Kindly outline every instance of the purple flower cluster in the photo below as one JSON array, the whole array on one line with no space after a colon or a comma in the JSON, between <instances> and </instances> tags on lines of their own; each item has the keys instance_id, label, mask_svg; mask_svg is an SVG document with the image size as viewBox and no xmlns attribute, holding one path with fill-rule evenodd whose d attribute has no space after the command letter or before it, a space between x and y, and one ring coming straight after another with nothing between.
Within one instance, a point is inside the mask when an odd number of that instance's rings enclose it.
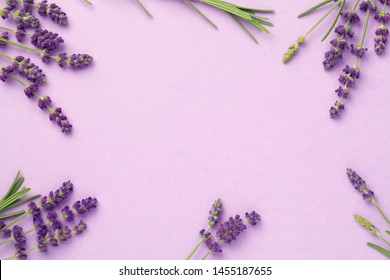
<instances>
[{"instance_id":1,"label":"purple flower cluster","mask_svg":"<svg viewBox=\"0 0 390 280\"><path fill-rule=\"evenodd\" d=\"M50 111L49 117L50 121L54 122L55 123L60 127L62 132L68 134L72 132L73 127L69 122L67 118L67 116L62 113L62 109L59 107L55 108L51 108Z\"/></svg>"},{"instance_id":2,"label":"purple flower cluster","mask_svg":"<svg viewBox=\"0 0 390 280\"><path fill-rule=\"evenodd\" d=\"M376 1L370 0L366 0L362 2L359 7L360 10L366 12L368 10L373 11L371 12L375 12L377 10L377 6L375 2Z\"/></svg>"},{"instance_id":3,"label":"purple flower cluster","mask_svg":"<svg viewBox=\"0 0 390 280\"><path fill-rule=\"evenodd\" d=\"M375 31L376 36L374 40L374 49L377 55L381 55L385 50L387 41L388 41L388 37L387 39L389 33L388 29L386 25L390 20L390 13L385 11L385 9L383 9L376 14L374 18L379 22L379 25Z\"/></svg>"},{"instance_id":4,"label":"purple flower cluster","mask_svg":"<svg viewBox=\"0 0 390 280\"><path fill-rule=\"evenodd\" d=\"M46 76L43 72L38 66L31 62L32 61L28 58L24 58L23 56L17 56L14 60L14 64L13 62L14 67L18 70L18 73L22 76L26 77L30 82L37 84L41 84L46 83Z\"/></svg>"},{"instance_id":5,"label":"purple flower cluster","mask_svg":"<svg viewBox=\"0 0 390 280\"><path fill-rule=\"evenodd\" d=\"M49 211L47 215L47 219L49 222L49 223L53 230L61 229L62 228L62 224L61 223L58 219L58 216L56 212L54 211Z\"/></svg>"},{"instance_id":6,"label":"purple flower cluster","mask_svg":"<svg viewBox=\"0 0 390 280\"><path fill-rule=\"evenodd\" d=\"M16 21L18 29L23 31L28 28L38 28L40 27L40 23L39 19L38 19L30 13L22 10L15 10L12 14L13 19Z\"/></svg>"},{"instance_id":7,"label":"purple flower cluster","mask_svg":"<svg viewBox=\"0 0 390 280\"><path fill-rule=\"evenodd\" d=\"M3 48L5 48L7 44L2 40L7 40L9 39L8 32L4 32L0 34L0 49Z\"/></svg>"},{"instance_id":8,"label":"purple flower cluster","mask_svg":"<svg viewBox=\"0 0 390 280\"><path fill-rule=\"evenodd\" d=\"M221 224L217 230L217 231L216 235L219 241L229 244L236 239L239 235L241 233L247 228L243 221L238 214L234 218L230 216L229 220Z\"/></svg>"},{"instance_id":9,"label":"purple flower cluster","mask_svg":"<svg viewBox=\"0 0 390 280\"><path fill-rule=\"evenodd\" d=\"M89 197L85 199L80 200L82 201L77 201L73 204L73 208L74 212L80 215L82 215L88 212L97 207L97 199L95 198Z\"/></svg>"},{"instance_id":10,"label":"purple flower cluster","mask_svg":"<svg viewBox=\"0 0 390 280\"><path fill-rule=\"evenodd\" d=\"M66 53L61 53L55 59L57 63L60 67L65 67L67 66L72 68L73 69L80 69L84 68L88 66L92 63L93 59L93 57L87 54L73 54L68 56Z\"/></svg>"},{"instance_id":11,"label":"purple flower cluster","mask_svg":"<svg viewBox=\"0 0 390 280\"><path fill-rule=\"evenodd\" d=\"M12 238L15 244L15 258L19 260L26 260L27 258L27 254L25 253L26 249L26 238L23 233L23 228L17 225L15 225L12 230Z\"/></svg>"},{"instance_id":12,"label":"purple flower cluster","mask_svg":"<svg viewBox=\"0 0 390 280\"><path fill-rule=\"evenodd\" d=\"M15 67L14 69L13 65L10 65L0 68L0 80L4 82L8 79L9 75L10 74L11 74L15 71Z\"/></svg>"},{"instance_id":13,"label":"purple flower cluster","mask_svg":"<svg viewBox=\"0 0 390 280\"><path fill-rule=\"evenodd\" d=\"M69 197L69 196L73 191L74 186L73 185L71 181L68 181L63 183L61 187L55 191L51 191L48 195L43 197L40 202L40 207L48 211L52 210Z\"/></svg>"},{"instance_id":14,"label":"purple flower cluster","mask_svg":"<svg viewBox=\"0 0 390 280\"><path fill-rule=\"evenodd\" d=\"M53 52L60 45L64 43L64 40L60 37L58 33L54 33L50 31L41 29L38 29L32 34L31 39L31 44L40 49L45 49L49 54Z\"/></svg>"},{"instance_id":15,"label":"purple flower cluster","mask_svg":"<svg viewBox=\"0 0 390 280\"><path fill-rule=\"evenodd\" d=\"M34 229L37 235L36 240L36 246L38 251L42 253L46 253L48 250L48 246L46 242L46 236L48 233L48 229L42 217L41 209L37 206L35 202L30 202L28 206L29 207L29 211L33 218L33 223Z\"/></svg>"},{"instance_id":16,"label":"purple flower cluster","mask_svg":"<svg viewBox=\"0 0 390 280\"><path fill-rule=\"evenodd\" d=\"M350 25L360 22L360 18L356 12L351 10L349 10L342 13L341 17L345 22L345 24L339 25L335 28L335 33L339 35L339 36L331 41L331 49L325 53L325 58L323 62L323 66L326 71L330 70L335 66L342 60L343 56L342 54L344 50L348 48L347 39L354 37L354 33Z\"/></svg>"},{"instance_id":17,"label":"purple flower cluster","mask_svg":"<svg viewBox=\"0 0 390 280\"><path fill-rule=\"evenodd\" d=\"M357 79L359 79L360 75L360 70L356 65L352 66L346 65L346 66L343 70L343 74L340 75L339 80L341 84L338 89L335 90L339 98L336 102L334 106L331 107L329 112L332 119L334 119L338 117L344 109L344 106L343 99L347 99L350 94L350 89L354 84Z\"/></svg>"},{"instance_id":18,"label":"purple flower cluster","mask_svg":"<svg viewBox=\"0 0 390 280\"><path fill-rule=\"evenodd\" d=\"M78 235L84 232L87 228L87 224L82 220L80 220L78 224L72 228L72 233L76 234L77 235Z\"/></svg>"},{"instance_id":19,"label":"purple flower cluster","mask_svg":"<svg viewBox=\"0 0 390 280\"><path fill-rule=\"evenodd\" d=\"M217 242L210 239L208 240L207 240L205 244L206 244L206 246L211 252L216 253L222 253L222 249L220 243Z\"/></svg>"},{"instance_id":20,"label":"purple flower cluster","mask_svg":"<svg viewBox=\"0 0 390 280\"><path fill-rule=\"evenodd\" d=\"M211 238L211 234L210 232L206 232L206 231L207 230L203 229L198 233L200 234L200 238L205 241L205 240L209 240Z\"/></svg>"},{"instance_id":21,"label":"purple flower cluster","mask_svg":"<svg viewBox=\"0 0 390 280\"><path fill-rule=\"evenodd\" d=\"M4 222L0 220L0 236L2 236L4 238L9 238L11 235L11 230L9 229L5 229L6 225Z\"/></svg>"},{"instance_id":22,"label":"purple flower cluster","mask_svg":"<svg viewBox=\"0 0 390 280\"><path fill-rule=\"evenodd\" d=\"M47 0L43 0L37 4L37 9L38 13L42 16L47 16L53 21L61 25L67 25L68 21L66 13L62 11L62 9L57 5L55 3L49 4Z\"/></svg>"},{"instance_id":23,"label":"purple flower cluster","mask_svg":"<svg viewBox=\"0 0 390 280\"><path fill-rule=\"evenodd\" d=\"M214 227L218 222L220 218L220 216L222 212L222 203L221 199L218 199L212 206L211 210L209 212L208 223L210 227Z\"/></svg>"},{"instance_id":24,"label":"purple flower cluster","mask_svg":"<svg viewBox=\"0 0 390 280\"><path fill-rule=\"evenodd\" d=\"M347 175L349 180L356 190L363 194L362 195L362 196L364 200L369 201L373 200L375 196L373 191L369 190L366 183L354 170L353 170L349 168L347 170Z\"/></svg>"},{"instance_id":25,"label":"purple flower cluster","mask_svg":"<svg viewBox=\"0 0 390 280\"><path fill-rule=\"evenodd\" d=\"M0 8L0 15L2 18L3 19L8 19L12 11L16 8L17 4L18 3L14 0L7 0L6 3L8 5L4 6L6 7Z\"/></svg>"},{"instance_id":26,"label":"purple flower cluster","mask_svg":"<svg viewBox=\"0 0 390 280\"><path fill-rule=\"evenodd\" d=\"M245 214L246 222L251 225L253 226L257 225L258 221L259 223L261 219L261 216L254 211L253 211L249 213L247 211Z\"/></svg>"}]
</instances>

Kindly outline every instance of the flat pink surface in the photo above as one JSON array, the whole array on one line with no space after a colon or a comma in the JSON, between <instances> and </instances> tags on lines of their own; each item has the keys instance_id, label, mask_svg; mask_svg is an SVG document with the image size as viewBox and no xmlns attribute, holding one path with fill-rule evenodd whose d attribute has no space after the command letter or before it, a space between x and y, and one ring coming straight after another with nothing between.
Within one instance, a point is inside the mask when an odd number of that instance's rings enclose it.
<instances>
[{"instance_id":1,"label":"flat pink surface","mask_svg":"<svg viewBox=\"0 0 390 280\"><path fill-rule=\"evenodd\" d=\"M92 54L95 60L91 68L81 71L62 70L55 65L42 66L48 76L48 83L40 92L51 96L56 105L61 106L74 125L74 133L69 137L63 135L38 108L35 103L25 97L20 86L12 82L0 85L0 184L3 192L19 168L35 192L45 194L69 179L74 182L76 189L69 202L91 195L99 198L99 209L85 218L89 226L87 233L44 255L34 252L29 257L34 259L183 259L198 240L198 231L205 226L210 206L219 196L224 202L224 218L251 210L259 211L263 218L260 226L246 231L237 242L225 247L223 254L212 258L225 259L384 259L381 255L366 246L367 241L383 244L353 221L353 214L363 215L384 231L387 227L372 205L365 203L349 183L345 173L347 166L355 169L372 187L385 211L390 212L390 136L389 51L379 59L373 52L374 22L368 30L369 53L361 64L362 75L346 104L346 110L339 121L329 120L328 109L336 100L337 79L343 65L329 73L324 73L321 62L329 44L319 42L327 27L323 26L311 36L296 58L286 66L280 61L285 50L322 15L317 13L300 20L296 16L316 1L234 0L250 6L272 8L278 12L270 16L275 25L270 36L253 31L261 44L255 45L227 15L202 5L197 5L219 25L217 31L179 0L142 0L153 14L155 19L148 18L132 0L96 1L92 8L78 0L58 2L70 17L70 28L59 28L42 18L43 26L61 33L66 42L67 52L84 52ZM12 252L12 245L0 248L1 258ZM9 48L11 53L29 55L25 52ZM22 224L29 229L32 220L27 220ZM348 55L344 63L350 63L354 59ZM40 65L39 58L31 54L35 62ZM201 257L205 251L203 247L196 258Z\"/></svg>"}]
</instances>

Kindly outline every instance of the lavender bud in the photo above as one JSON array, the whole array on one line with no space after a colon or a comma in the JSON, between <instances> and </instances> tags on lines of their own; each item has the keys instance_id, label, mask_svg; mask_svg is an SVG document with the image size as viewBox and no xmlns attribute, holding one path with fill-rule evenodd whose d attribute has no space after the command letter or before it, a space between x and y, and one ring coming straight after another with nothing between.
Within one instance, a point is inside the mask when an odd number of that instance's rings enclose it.
<instances>
[{"instance_id":1,"label":"lavender bud","mask_svg":"<svg viewBox=\"0 0 390 280\"><path fill-rule=\"evenodd\" d=\"M48 4L47 0L43 0L43 1L38 3L37 6L38 10L37 8L38 13L42 16L47 16L53 21L61 25L66 25L68 24L68 20L66 15L67 14L62 11L60 7L54 3L52 4Z\"/></svg>"},{"instance_id":2,"label":"lavender bud","mask_svg":"<svg viewBox=\"0 0 390 280\"><path fill-rule=\"evenodd\" d=\"M366 183L356 172L349 168L347 170L347 175L349 180L356 190L363 194L362 195L363 199L367 201L371 201L375 198L374 193L374 192L369 189L368 188Z\"/></svg>"},{"instance_id":3,"label":"lavender bud","mask_svg":"<svg viewBox=\"0 0 390 280\"><path fill-rule=\"evenodd\" d=\"M205 244L206 244L206 246L211 252L216 253L222 253L221 245L217 242L211 240L207 240Z\"/></svg>"},{"instance_id":4,"label":"lavender bud","mask_svg":"<svg viewBox=\"0 0 390 280\"><path fill-rule=\"evenodd\" d=\"M41 96L38 101L38 107L43 110L45 110L45 109L50 107L51 101L51 100L49 96Z\"/></svg>"},{"instance_id":5,"label":"lavender bud","mask_svg":"<svg viewBox=\"0 0 390 280\"><path fill-rule=\"evenodd\" d=\"M87 224L81 220L80 221L77 225L73 227L72 232L73 233L77 235L78 235L84 232L87 228Z\"/></svg>"},{"instance_id":6,"label":"lavender bud","mask_svg":"<svg viewBox=\"0 0 390 280\"><path fill-rule=\"evenodd\" d=\"M218 238L221 242L229 244L233 241L236 240L237 236L247 228L243 223L243 222L239 215L236 215L233 219L232 216L229 220L220 225L218 229L216 234Z\"/></svg>"},{"instance_id":7,"label":"lavender bud","mask_svg":"<svg viewBox=\"0 0 390 280\"><path fill-rule=\"evenodd\" d=\"M62 113L62 109L58 107L56 108L54 108L50 109L50 113L49 118L52 122L54 122L60 127L62 132L67 134L72 132L72 126L69 122L66 116Z\"/></svg>"},{"instance_id":8,"label":"lavender bud","mask_svg":"<svg viewBox=\"0 0 390 280\"><path fill-rule=\"evenodd\" d=\"M246 222L252 225L253 226L257 225L258 221L259 223L261 219L261 216L254 211L250 212L252 213L245 212Z\"/></svg>"}]
</instances>

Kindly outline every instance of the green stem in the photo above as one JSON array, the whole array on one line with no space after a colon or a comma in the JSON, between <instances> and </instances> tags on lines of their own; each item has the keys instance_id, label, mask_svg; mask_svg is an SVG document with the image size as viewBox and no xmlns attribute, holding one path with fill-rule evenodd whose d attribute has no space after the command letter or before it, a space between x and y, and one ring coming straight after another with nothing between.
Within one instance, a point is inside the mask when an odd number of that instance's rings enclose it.
<instances>
[{"instance_id":1,"label":"green stem","mask_svg":"<svg viewBox=\"0 0 390 280\"><path fill-rule=\"evenodd\" d=\"M139 0L136 0L140 6L148 16L152 17L152 16L149 12Z\"/></svg>"},{"instance_id":2,"label":"green stem","mask_svg":"<svg viewBox=\"0 0 390 280\"><path fill-rule=\"evenodd\" d=\"M0 215L0 220L6 219L12 217L21 215L25 213L25 210L20 210L22 211L16 211L11 213L5 214L1 216Z\"/></svg>"},{"instance_id":3,"label":"green stem","mask_svg":"<svg viewBox=\"0 0 390 280\"><path fill-rule=\"evenodd\" d=\"M86 3L92 6L92 3L90 1L86 0L84 0Z\"/></svg>"},{"instance_id":4,"label":"green stem","mask_svg":"<svg viewBox=\"0 0 390 280\"><path fill-rule=\"evenodd\" d=\"M307 15L317 9L329 3L333 2L333 0L326 0L316 5L302 13L297 17L300 18L306 15Z\"/></svg>"},{"instance_id":5,"label":"green stem","mask_svg":"<svg viewBox=\"0 0 390 280\"><path fill-rule=\"evenodd\" d=\"M204 241L203 237L202 239L201 237L200 239L196 245L187 256L185 260L189 260L200 246ZM206 233L208 233L210 231L211 227L209 226L208 226L205 232Z\"/></svg>"},{"instance_id":6,"label":"green stem","mask_svg":"<svg viewBox=\"0 0 390 280\"><path fill-rule=\"evenodd\" d=\"M328 10L328 12L324 14L316 24L306 32L305 37L306 37L318 26L333 12L342 1L343 0L341 0L337 2Z\"/></svg>"},{"instance_id":7,"label":"green stem","mask_svg":"<svg viewBox=\"0 0 390 280\"><path fill-rule=\"evenodd\" d=\"M385 214L382 210L380 206L378 204L374 198L372 201L372 202L376 208L380 213L387 223L390 225L390 220Z\"/></svg>"},{"instance_id":8,"label":"green stem","mask_svg":"<svg viewBox=\"0 0 390 280\"><path fill-rule=\"evenodd\" d=\"M246 34L250 36L255 43L258 44L258 41L257 40L251 32L236 18L237 17L229 13L225 13L228 15L243 29Z\"/></svg>"},{"instance_id":9,"label":"green stem","mask_svg":"<svg viewBox=\"0 0 390 280\"><path fill-rule=\"evenodd\" d=\"M202 259L202 260L206 260L208 257L212 252L212 250L209 250L204 256Z\"/></svg>"},{"instance_id":10,"label":"green stem","mask_svg":"<svg viewBox=\"0 0 390 280\"><path fill-rule=\"evenodd\" d=\"M377 237L378 235L386 244L390 246L390 242L387 240L385 240L387 239L383 237L385 236L381 235L383 234L377 233Z\"/></svg>"},{"instance_id":11,"label":"green stem","mask_svg":"<svg viewBox=\"0 0 390 280\"><path fill-rule=\"evenodd\" d=\"M29 86L28 85L18 78L12 74L9 74L9 78L10 77L21 84L25 87Z\"/></svg>"},{"instance_id":12,"label":"green stem","mask_svg":"<svg viewBox=\"0 0 390 280\"><path fill-rule=\"evenodd\" d=\"M0 52L0 56L2 56L10 60L11 61L13 61L13 58L9 56L2 52Z\"/></svg>"},{"instance_id":13,"label":"green stem","mask_svg":"<svg viewBox=\"0 0 390 280\"><path fill-rule=\"evenodd\" d=\"M28 215L29 215L29 212L27 212L22 215L16 218L9 223L5 225L6 226L2 228L2 230L6 229L10 227L22 219Z\"/></svg>"},{"instance_id":14,"label":"green stem","mask_svg":"<svg viewBox=\"0 0 390 280\"><path fill-rule=\"evenodd\" d=\"M12 29L6 27L0 26L0 29L14 33L15 31L16 30Z\"/></svg>"},{"instance_id":15,"label":"green stem","mask_svg":"<svg viewBox=\"0 0 390 280\"><path fill-rule=\"evenodd\" d=\"M33 247L25 251L25 254L27 254L37 249L37 247ZM16 255L12 255L14 256L9 256L9 257L2 259L5 260L11 260L16 258Z\"/></svg>"},{"instance_id":16,"label":"green stem","mask_svg":"<svg viewBox=\"0 0 390 280\"><path fill-rule=\"evenodd\" d=\"M203 13L195 6L188 0L184 0L185 3L186 1L186 5L187 4L199 14L208 22L214 27L217 29L219 28Z\"/></svg>"},{"instance_id":17,"label":"green stem","mask_svg":"<svg viewBox=\"0 0 390 280\"><path fill-rule=\"evenodd\" d=\"M365 22L364 25L363 33L361 38L359 46L360 44L362 47L366 36L368 24L369 22L370 13L370 9L367 9Z\"/></svg>"},{"instance_id":18,"label":"green stem","mask_svg":"<svg viewBox=\"0 0 390 280\"><path fill-rule=\"evenodd\" d=\"M22 44L18 43L8 40L4 39L5 38L0 38L0 41L2 41L6 43L23 49L36 53L41 54L41 51L33 48L28 47Z\"/></svg>"}]
</instances>

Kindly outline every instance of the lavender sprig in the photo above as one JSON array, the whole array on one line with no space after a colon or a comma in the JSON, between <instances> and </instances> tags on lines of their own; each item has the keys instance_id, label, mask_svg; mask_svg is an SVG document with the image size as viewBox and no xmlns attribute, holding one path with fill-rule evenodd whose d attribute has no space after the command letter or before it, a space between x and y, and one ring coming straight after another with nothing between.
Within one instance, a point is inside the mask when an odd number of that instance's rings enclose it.
<instances>
[{"instance_id":1,"label":"lavender sprig","mask_svg":"<svg viewBox=\"0 0 390 280\"><path fill-rule=\"evenodd\" d=\"M381 1L383 5L383 6L382 10L377 13L374 18L379 22L379 26L377 28L375 32L376 36L374 40L375 44L374 49L377 55L381 55L385 51L386 45L388 38L387 39L389 33L388 29L386 25L390 20L390 13L386 11L386 10L388 3L387 1Z\"/></svg>"},{"instance_id":2,"label":"lavender sprig","mask_svg":"<svg viewBox=\"0 0 390 280\"><path fill-rule=\"evenodd\" d=\"M335 119L339 117L341 113L345 108L344 99L347 99L350 94L350 88L354 85L356 81L360 76L360 70L358 66L359 61L364 55L367 49L363 46L364 42L370 17L371 9L366 9L366 17L365 21L362 35L359 43L355 45L351 44L351 53L357 57L354 64L352 67L348 65L343 69L343 74L339 77L339 81L341 84L338 89L335 90L339 98L336 102L335 105L330 108L329 113L331 119Z\"/></svg>"},{"instance_id":3,"label":"lavender sprig","mask_svg":"<svg viewBox=\"0 0 390 280\"><path fill-rule=\"evenodd\" d=\"M219 220L222 213L222 200L218 198L212 206L210 211L209 212L208 222L208 226L206 229L202 229L200 232L200 238L197 244L196 245L187 256L185 260L189 260L197 250L203 242L204 242L210 239L211 235L209 232L211 228L216 226Z\"/></svg>"},{"instance_id":4,"label":"lavender sprig","mask_svg":"<svg viewBox=\"0 0 390 280\"><path fill-rule=\"evenodd\" d=\"M375 199L375 195L373 191L369 189L365 181L353 170L349 168L347 170L347 176L349 180L356 190L361 193L364 200L373 204L388 224L390 225L390 220L385 214Z\"/></svg>"},{"instance_id":5,"label":"lavender sprig","mask_svg":"<svg viewBox=\"0 0 390 280\"><path fill-rule=\"evenodd\" d=\"M304 36L299 36L299 37L296 43L292 44L286 52L283 57L283 62L286 63L290 61L297 53L299 49L299 46L305 42L307 37L334 11L337 7L341 5L341 10L345 3L345 0L337 0L322 17L306 32ZM303 13L298 17L302 17L323 6L332 2L333 2L333 0L331 1L324 1Z\"/></svg>"},{"instance_id":6,"label":"lavender sprig","mask_svg":"<svg viewBox=\"0 0 390 280\"><path fill-rule=\"evenodd\" d=\"M370 232L370 233L379 237L388 245L390 246L390 242L381 234L377 227L376 227L368 220L363 217L358 215L354 215L355 220L362 226Z\"/></svg>"},{"instance_id":7,"label":"lavender sprig","mask_svg":"<svg viewBox=\"0 0 390 280\"><path fill-rule=\"evenodd\" d=\"M237 214L234 218L230 216L229 220L219 225L216 234L217 241L213 241L211 237L206 244L207 248L209 249L202 259L203 260L207 259L211 253L222 253L221 244L229 244L237 239L239 235L247 229L245 223L250 225L255 226L259 223L261 219L260 215L253 211L249 213L245 213L245 221Z\"/></svg>"}]
</instances>

